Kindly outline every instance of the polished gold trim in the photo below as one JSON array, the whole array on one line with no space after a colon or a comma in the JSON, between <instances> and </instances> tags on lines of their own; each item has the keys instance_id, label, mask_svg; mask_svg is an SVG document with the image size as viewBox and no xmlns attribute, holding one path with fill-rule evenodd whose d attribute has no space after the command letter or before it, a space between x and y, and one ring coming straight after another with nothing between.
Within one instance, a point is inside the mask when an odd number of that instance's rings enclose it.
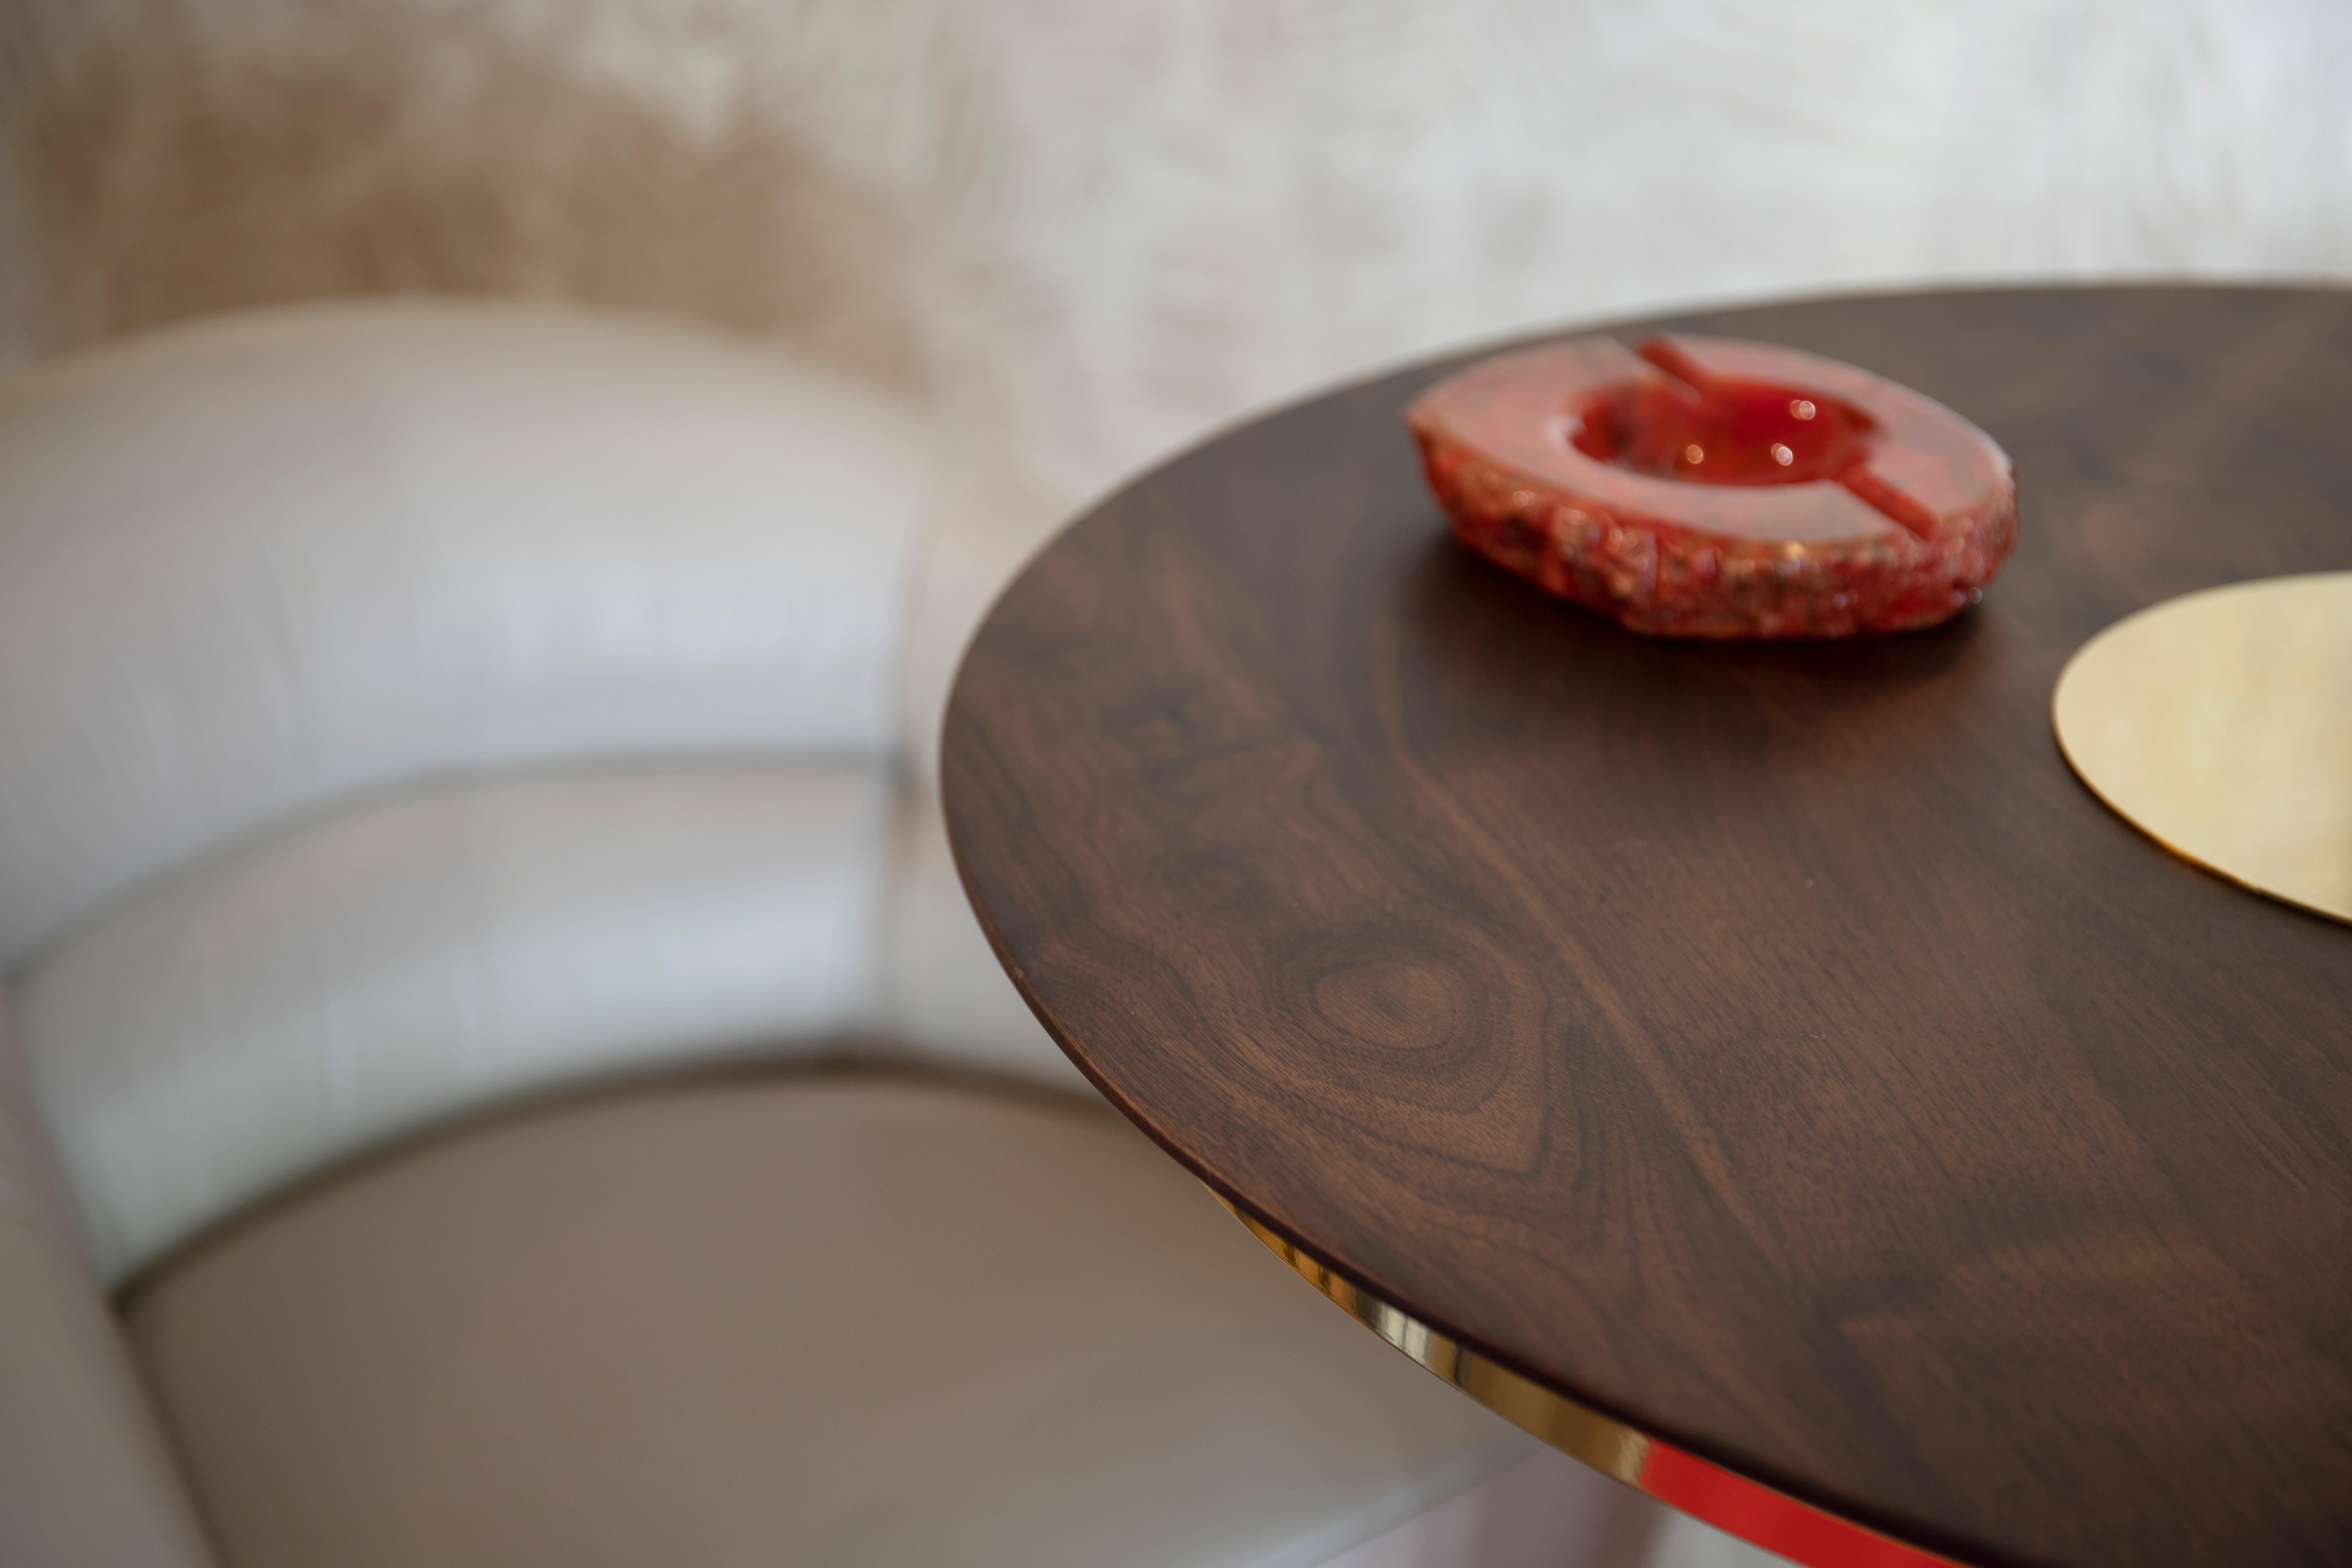
<instances>
[{"instance_id":1,"label":"polished gold trim","mask_svg":"<svg viewBox=\"0 0 2352 1568\"><path fill-rule=\"evenodd\" d=\"M2053 692L2052 719L2062 752L2084 784L2110 808L2173 853L2263 894L2341 921L2352 921L2352 572L2263 579L2186 595L2129 616L2083 645L2063 670Z\"/></svg>"},{"instance_id":2,"label":"polished gold trim","mask_svg":"<svg viewBox=\"0 0 2352 1568\"><path fill-rule=\"evenodd\" d=\"M1224 1205L1256 1238L1323 1294L1408 1357L1542 1440L1627 1485L1637 1487L1651 1441L1634 1430L1557 1394L1471 1351L1399 1310L1364 1291L1228 1203Z\"/></svg>"},{"instance_id":3,"label":"polished gold trim","mask_svg":"<svg viewBox=\"0 0 2352 1568\"><path fill-rule=\"evenodd\" d=\"M1958 1568L1953 1560L1928 1552L1812 1506L1662 1441L1497 1364L1355 1284L1215 1194L1248 1231L1322 1294L1402 1353L1528 1433L1625 1485L1806 1568Z\"/></svg>"}]
</instances>

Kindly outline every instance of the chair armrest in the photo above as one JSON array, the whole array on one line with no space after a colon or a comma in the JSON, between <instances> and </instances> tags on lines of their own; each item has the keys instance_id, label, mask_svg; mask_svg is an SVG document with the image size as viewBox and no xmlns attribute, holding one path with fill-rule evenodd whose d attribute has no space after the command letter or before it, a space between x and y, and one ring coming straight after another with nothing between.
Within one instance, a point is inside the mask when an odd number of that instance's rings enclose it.
<instances>
[{"instance_id":1,"label":"chair armrest","mask_svg":"<svg viewBox=\"0 0 2352 1568\"><path fill-rule=\"evenodd\" d=\"M25 1568L205 1568L213 1560L153 1412L129 1361L117 1324L88 1268L50 1171L45 1142L31 1114L4 1016L0 1016L0 1562Z\"/></svg>"}]
</instances>

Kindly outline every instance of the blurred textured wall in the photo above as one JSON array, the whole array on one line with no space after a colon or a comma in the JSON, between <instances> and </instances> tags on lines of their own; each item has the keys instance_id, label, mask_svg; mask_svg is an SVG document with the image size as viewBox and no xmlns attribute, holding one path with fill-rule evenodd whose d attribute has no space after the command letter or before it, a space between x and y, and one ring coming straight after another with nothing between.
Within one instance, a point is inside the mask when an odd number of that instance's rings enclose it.
<instances>
[{"instance_id":1,"label":"blurred textured wall","mask_svg":"<svg viewBox=\"0 0 2352 1568\"><path fill-rule=\"evenodd\" d=\"M668 16L648 5L646 28L588 6L289 0L21 0L0 29L9 172L7 345L19 357L208 310L299 297L396 290L515 293L688 315L726 328L794 338L887 379L908 375L913 347L901 303L868 272L901 251L888 194L846 181L778 107L795 97L772 43L725 11ZM618 49L654 73L645 79L607 68L599 53Z\"/></svg>"},{"instance_id":2,"label":"blurred textured wall","mask_svg":"<svg viewBox=\"0 0 2352 1568\"><path fill-rule=\"evenodd\" d=\"M930 398L951 426L1070 498L1245 409L1437 344L1672 303L1927 280L2158 275L2343 277L2352 273L2352 9L2336 0L1979 1L1549 0L13 0L0 14L0 358L18 360L202 311L317 294L410 289L512 293L667 313L793 343Z\"/></svg>"}]
</instances>

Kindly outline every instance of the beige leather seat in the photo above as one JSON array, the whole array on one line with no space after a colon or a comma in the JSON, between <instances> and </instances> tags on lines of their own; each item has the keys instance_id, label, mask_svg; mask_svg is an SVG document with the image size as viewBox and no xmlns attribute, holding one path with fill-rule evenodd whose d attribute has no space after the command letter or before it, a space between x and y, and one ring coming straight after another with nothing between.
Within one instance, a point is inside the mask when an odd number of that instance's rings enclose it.
<instances>
[{"instance_id":1,"label":"beige leather seat","mask_svg":"<svg viewBox=\"0 0 2352 1568\"><path fill-rule=\"evenodd\" d=\"M1235 1242L1232 1220L1159 1152L1101 1109L950 1084L781 1072L611 1093L454 1133L296 1198L204 1247L129 1300L130 1332L226 1557L241 1567L793 1563L800 1565L1311 1563L1477 1478L1496 1458L1489 1418L1433 1379L1396 1378L1398 1357Z\"/></svg>"},{"instance_id":2,"label":"beige leather seat","mask_svg":"<svg viewBox=\"0 0 2352 1568\"><path fill-rule=\"evenodd\" d=\"M1320 1301L1076 1082L986 959L909 775L908 605L940 601L940 502L921 422L805 366L683 334L538 310L388 304L278 311L195 324L0 384L0 950L26 1100L0 1164L0 1562L172 1564L220 1563L1305 1563L1325 1560L1533 1452L1532 1442L1418 1371ZM161 1427L122 1355L104 1292L117 1288ZM78 1228L42 1189L47 1142Z\"/></svg>"}]
</instances>

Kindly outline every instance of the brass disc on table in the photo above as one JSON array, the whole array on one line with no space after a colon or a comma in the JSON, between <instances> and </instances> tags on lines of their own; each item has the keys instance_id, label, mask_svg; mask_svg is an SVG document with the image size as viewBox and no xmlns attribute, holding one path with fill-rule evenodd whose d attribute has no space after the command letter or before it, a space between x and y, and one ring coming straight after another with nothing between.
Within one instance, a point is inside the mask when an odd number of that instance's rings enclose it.
<instances>
[{"instance_id":1,"label":"brass disc on table","mask_svg":"<svg viewBox=\"0 0 2352 1568\"><path fill-rule=\"evenodd\" d=\"M2053 719L2061 749L2078 775L2108 806L2174 852L2259 892L2352 922L2352 571L2268 579L2194 593L2152 606L2112 626L2079 649L2062 673L2053 696Z\"/></svg>"}]
</instances>

